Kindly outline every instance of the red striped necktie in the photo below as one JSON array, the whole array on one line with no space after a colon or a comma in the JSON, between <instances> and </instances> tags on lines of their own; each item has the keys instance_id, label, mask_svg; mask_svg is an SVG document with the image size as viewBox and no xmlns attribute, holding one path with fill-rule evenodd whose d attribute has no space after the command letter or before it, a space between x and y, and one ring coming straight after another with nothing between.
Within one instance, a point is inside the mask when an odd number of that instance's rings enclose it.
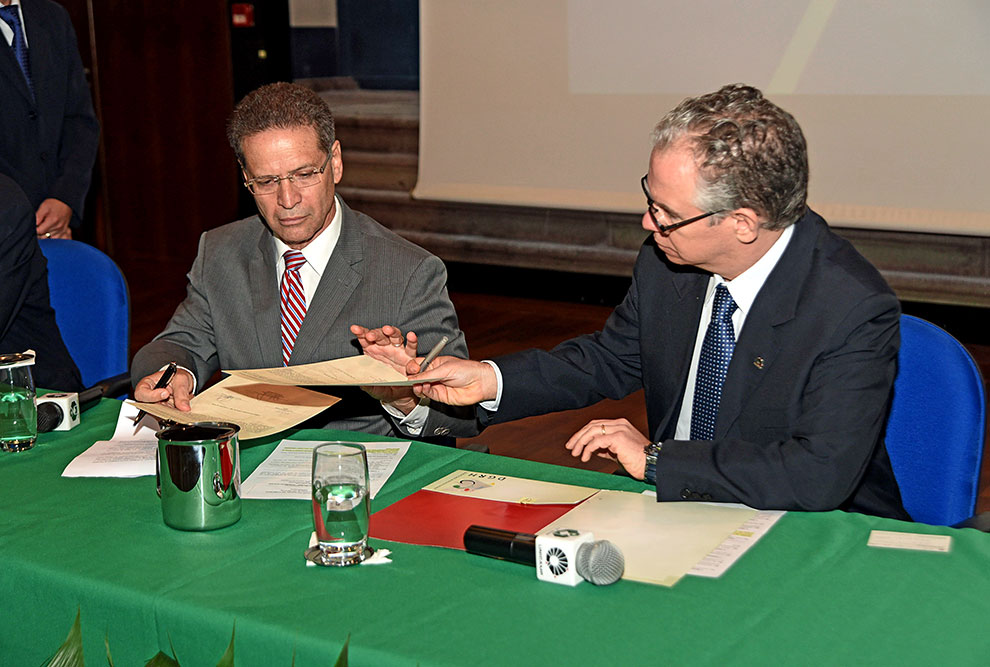
<instances>
[{"instance_id":1,"label":"red striped necktie","mask_svg":"<svg viewBox=\"0 0 990 667\"><path fill-rule=\"evenodd\" d=\"M296 250L288 250L284 253L285 267L280 288L281 314L281 333L283 364L287 366L301 325L306 313L306 301L299 270L306 261L302 253Z\"/></svg>"}]
</instances>

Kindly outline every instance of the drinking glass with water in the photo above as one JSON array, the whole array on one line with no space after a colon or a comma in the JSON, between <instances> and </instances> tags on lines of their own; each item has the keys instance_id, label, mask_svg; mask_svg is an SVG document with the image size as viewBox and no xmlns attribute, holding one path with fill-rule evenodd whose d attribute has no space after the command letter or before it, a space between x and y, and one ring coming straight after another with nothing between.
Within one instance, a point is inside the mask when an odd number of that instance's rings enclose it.
<instances>
[{"instance_id":1,"label":"drinking glass with water","mask_svg":"<svg viewBox=\"0 0 990 667\"><path fill-rule=\"evenodd\" d=\"M337 441L322 444L314 448L312 472L312 502L315 530L318 542L318 551L313 553L312 560L321 565L345 566L360 563L372 552L367 546L369 519L369 489L367 459L365 447L358 443Z\"/></svg>"},{"instance_id":2,"label":"drinking glass with water","mask_svg":"<svg viewBox=\"0 0 990 667\"><path fill-rule=\"evenodd\" d=\"M30 353L0 354L0 450L12 452L24 451L33 447L37 436L36 392L30 367L34 364L34 355Z\"/></svg>"}]
</instances>

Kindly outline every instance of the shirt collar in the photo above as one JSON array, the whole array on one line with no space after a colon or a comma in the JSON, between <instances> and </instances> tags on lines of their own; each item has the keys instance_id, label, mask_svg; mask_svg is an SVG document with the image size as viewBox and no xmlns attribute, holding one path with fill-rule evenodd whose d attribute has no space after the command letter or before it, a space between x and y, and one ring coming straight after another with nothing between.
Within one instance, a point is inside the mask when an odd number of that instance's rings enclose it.
<instances>
[{"instance_id":1,"label":"shirt collar","mask_svg":"<svg viewBox=\"0 0 990 667\"><path fill-rule=\"evenodd\" d=\"M709 284L706 301L712 298L717 285L724 283L741 313L745 315L751 307L763 285L785 251L793 235L794 224L785 228L782 234L759 260L731 281L727 281L721 276L713 273L713 279Z\"/></svg>"},{"instance_id":2,"label":"shirt collar","mask_svg":"<svg viewBox=\"0 0 990 667\"><path fill-rule=\"evenodd\" d=\"M321 277L340 237L342 222L341 202L334 194L335 206L335 212L329 225L306 246L300 251L305 258L308 265ZM273 235L277 262L280 271L284 269L284 261L283 256L286 251L290 249L282 240Z\"/></svg>"}]
</instances>

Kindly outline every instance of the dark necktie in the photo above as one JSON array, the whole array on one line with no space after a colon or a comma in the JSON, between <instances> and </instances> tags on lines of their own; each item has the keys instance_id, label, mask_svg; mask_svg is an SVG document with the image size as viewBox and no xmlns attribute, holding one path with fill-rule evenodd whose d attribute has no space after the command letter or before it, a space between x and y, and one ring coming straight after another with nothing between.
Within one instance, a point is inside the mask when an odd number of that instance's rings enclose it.
<instances>
[{"instance_id":1,"label":"dark necktie","mask_svg":"<svg viewBox=\"0 0 990 667\"><path fill-rule=\"evenodd\" d=\"M719 408L723 384L735 345L734 331L731 316L737 307L725 285L720 283L716 288L711 319L704 337L698 365L692 411L690 439L695 440L710 440L714 438L716 420Z\"/></svg>"},{"instance_id":2,"label":"dark necktie","mask_svg":"<svg viewBox=\"0 0 990 667\"><path fill-rule=\"evenodd\" d=\"M31 77L28 56L28 49L24 37L18 7L13 5L0 7L0 18L9 25L13 32L13 39L11 45L16 59L21 69L32 96L34 96L33 83Z\"/></svg>"},{"instance_id":3,"label":"dark necktie","mask_svg":"<svg viewBox=\"0 0 990 667\"><path fill-rule=\"evenodd\" d=\"M288 250L284 253L285 267L280 289L281 313L281 334L283 361L283 365L288 366L296 338L306 313L306 300L299 271L306 260L301 252L294 250Z\"/></svg>"}]
</instances>

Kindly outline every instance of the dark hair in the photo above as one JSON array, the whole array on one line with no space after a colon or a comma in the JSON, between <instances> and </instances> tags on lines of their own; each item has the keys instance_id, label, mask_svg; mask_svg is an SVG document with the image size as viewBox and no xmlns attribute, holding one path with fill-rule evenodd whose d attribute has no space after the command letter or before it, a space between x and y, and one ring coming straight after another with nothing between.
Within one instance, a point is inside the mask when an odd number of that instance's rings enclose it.
<instances>
[{"instance_id":1,"label":"dark hair","mask_svg":"<svg viewBox=\"0 0 990 667\"><path fill-rule=\"evenodd\" d=\"M766 218L765 229L780 230L797 221L805 211L807 195L808 169L806 142L799 125L791 115L766 99L758 89L740 84L726 85L716 92L684 100L658 123L653 133L654 150L664 150L682 141L687 141L694 154L698 170L698 179L695 205L704 210L728 211L738 208L750 208Z\"/></svg>"},{"instance_id":2,"label":"dark hair","mask_svg":"<svg viewBox=\"0 0 990 667\"><path fill-rule=\"evenodd\" d=\"M248 94L237 104L227 123L227 138L242 167L244 160L242 145L245 138L263 131L275 128L289 128L303 126L312 127L316 132L321 150L329 154L335 139L334 118L331 110L325 101L309 88L293 83L280 82L262 86Z\"/></svg>"}]
</instances>

